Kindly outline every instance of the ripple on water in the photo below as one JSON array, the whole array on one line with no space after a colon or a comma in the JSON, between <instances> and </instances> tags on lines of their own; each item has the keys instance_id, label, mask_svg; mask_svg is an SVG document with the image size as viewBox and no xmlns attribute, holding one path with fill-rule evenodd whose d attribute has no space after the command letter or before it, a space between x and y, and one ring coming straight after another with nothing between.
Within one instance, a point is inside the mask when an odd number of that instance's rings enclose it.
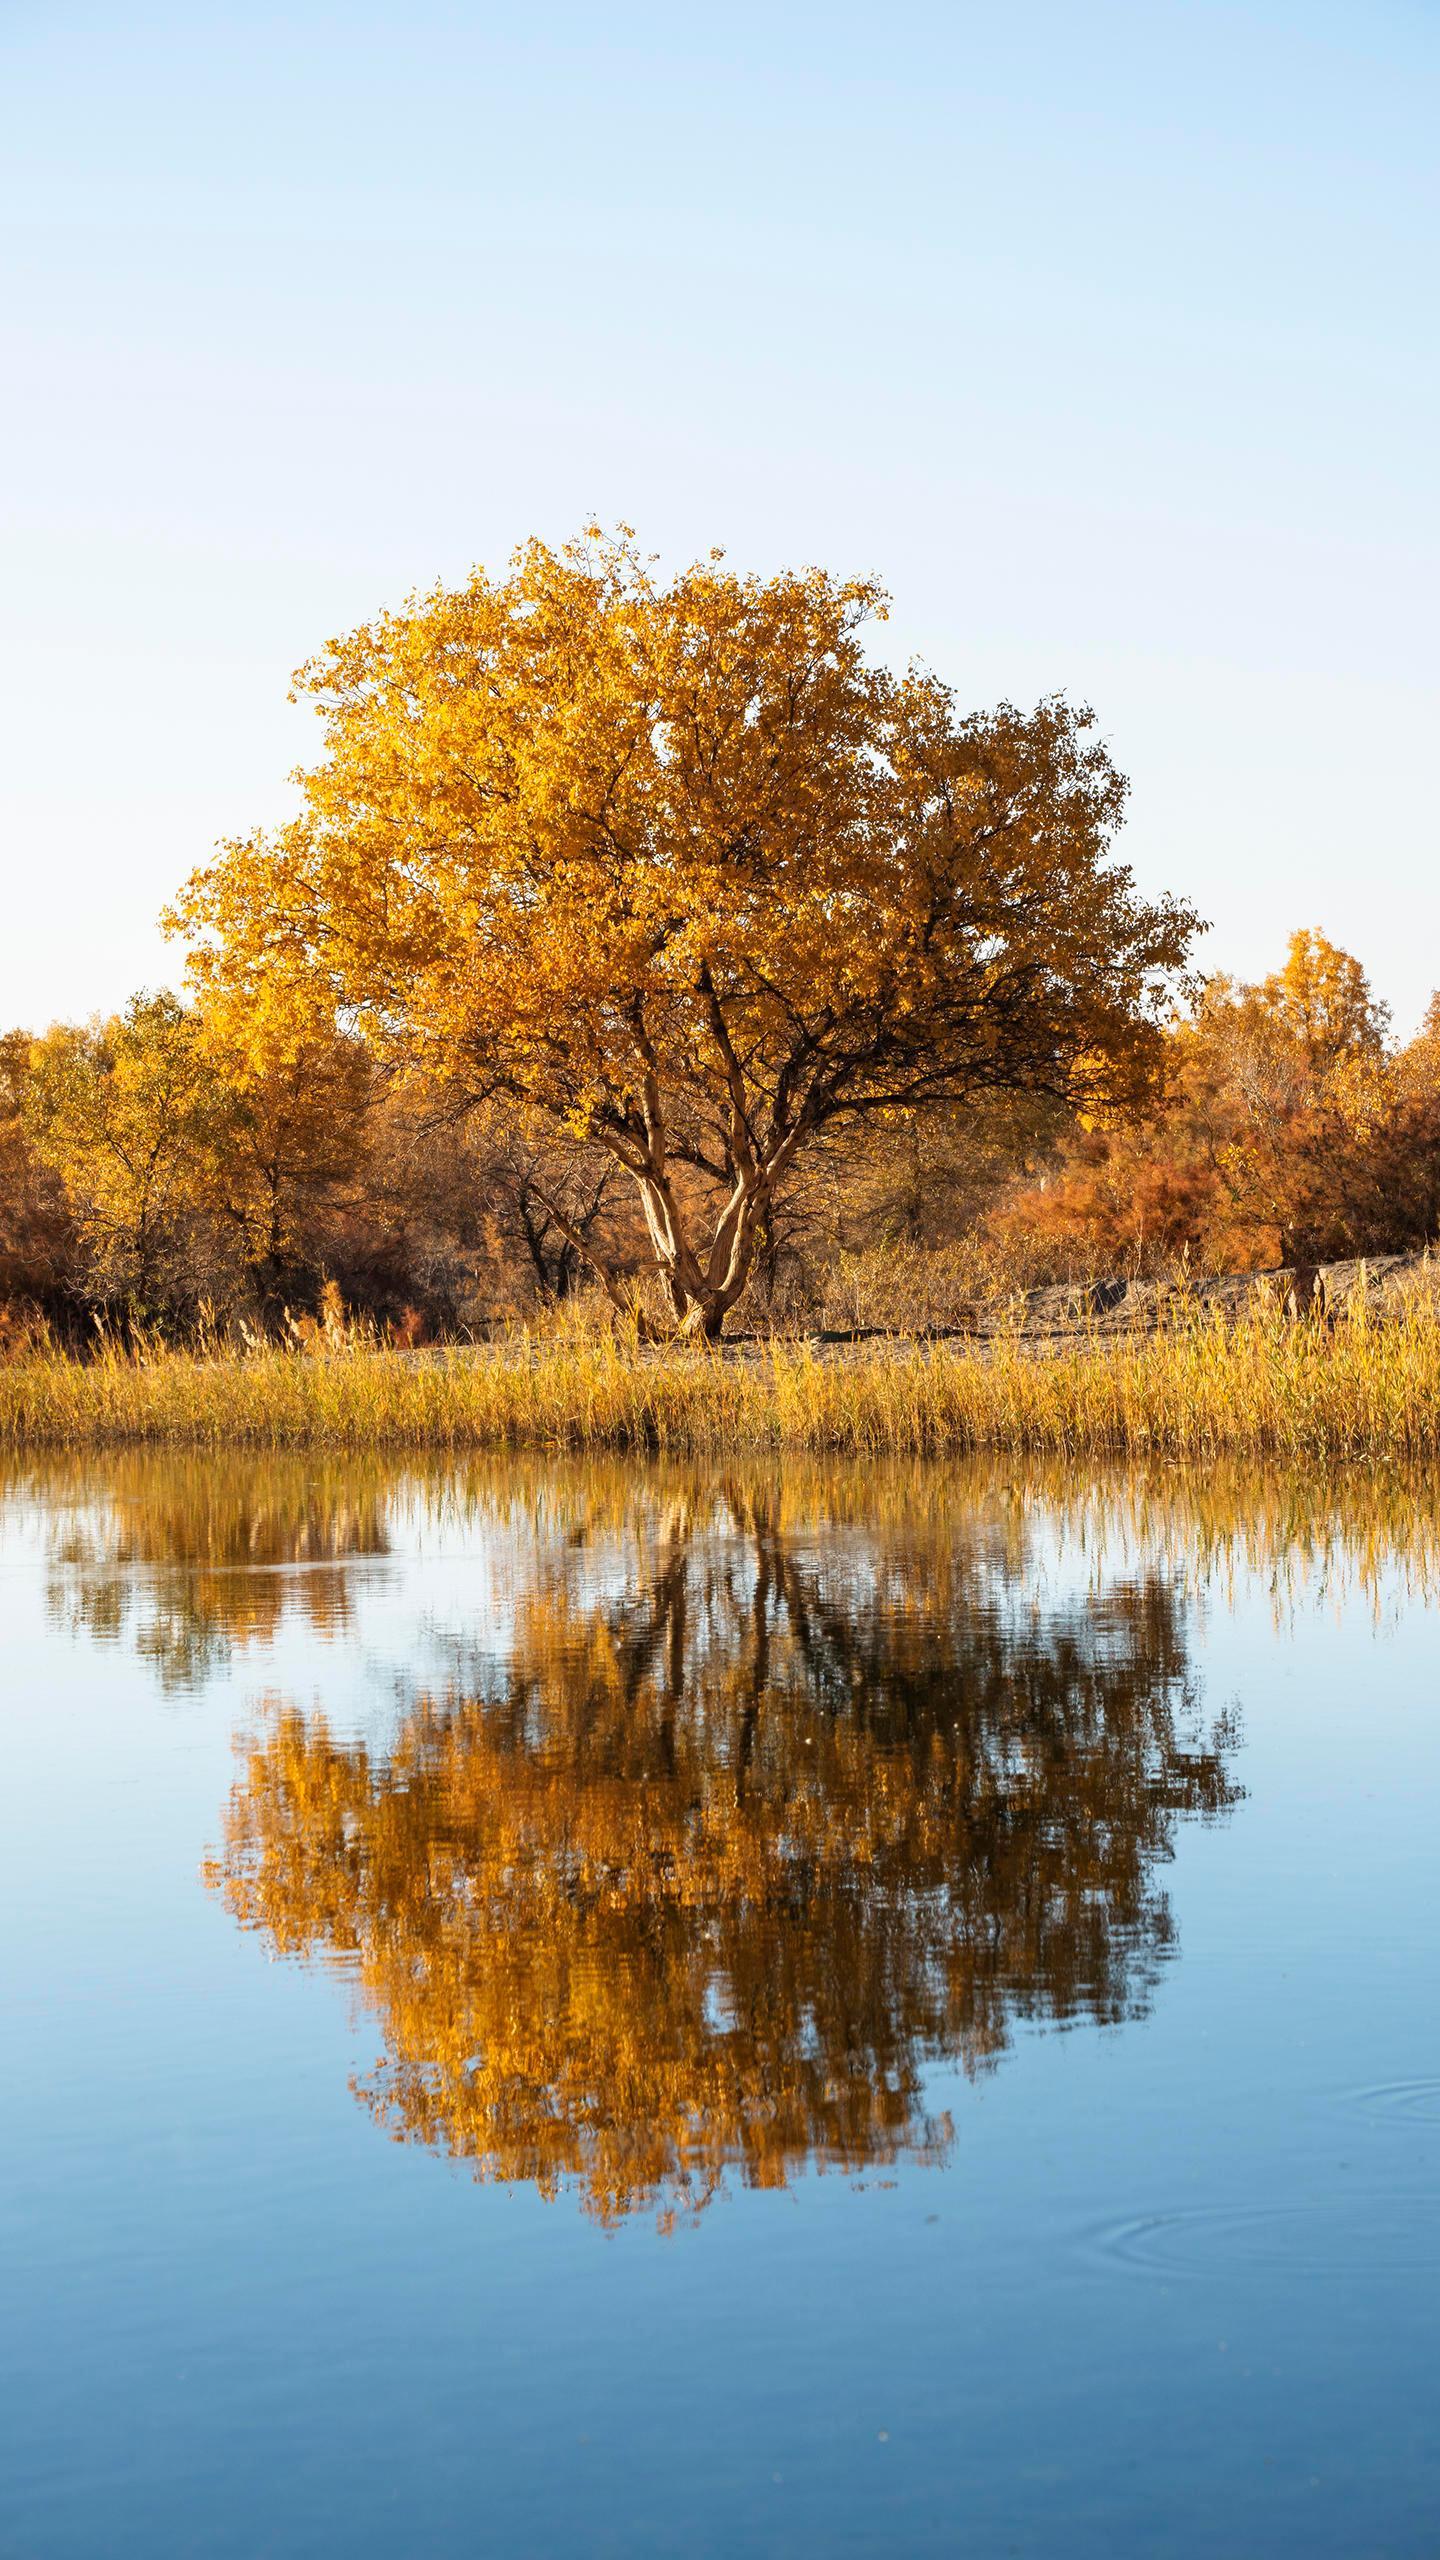
<instances>
[{"instance_id":1,"label":"ripple on water","mask_svg":"<svg viewBox=\"0 0 1440 2560\"><path fill-rule=\"evenodd\" d=\"M1346 2109L1380 2121L1422 2125L1440 2125L1440 2077L1416 2077L1362 2087L1344 2093L1341 2102Z\"/></svg>"},{"instance_id":2,"label":"ripple on water","mask_svg":"<svg viewBox=\"0 0 1440 2560\"><path fill-rule=\"evenodd\" d=\"M1100 2227L1089 2235L1092 2252L1109 2263L1160 2276L1201 2279L1250 2271L1319 2278L1382 2278L1440 2267L1440 2222L1433 2197L1341 2194L1316 2203L1266 2207L1196 2207L1129 2217Z\"/></svg>"}]
</instances>

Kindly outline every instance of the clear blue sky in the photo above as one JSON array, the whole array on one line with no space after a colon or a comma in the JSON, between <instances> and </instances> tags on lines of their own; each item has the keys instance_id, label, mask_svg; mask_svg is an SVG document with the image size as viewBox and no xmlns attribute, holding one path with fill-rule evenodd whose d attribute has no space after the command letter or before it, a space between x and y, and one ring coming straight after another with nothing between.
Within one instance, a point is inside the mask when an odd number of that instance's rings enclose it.
<instances>
[{"instance_id":1,"label":"clear blue sky","mask_svg":"<svg viewBox=\"0 0 1440 2560\"><path fill-rule=\"evenodd\" d=\"M154 913L215 838L283 814L311 724L284 701L290 667L377 604L595 516L625 519L677 563L720 541L743 566L810 560L881 573L896 600L886 652L925 655L975 704L1062 688L1092 701L1134 789L1126 849L1145 883L1184 890L1214 921L1205 964L1255 974L1277 961L1291 925L1316 923L1360 953L1407 1029L1440 975L1440 842L1435 789L1440 12L1435 0L1162 0L799 6L433 5L97 7L5 0L0 25L6 297L2 1023L82 1013L177 971Z\"/></svg>"}]
</instances>

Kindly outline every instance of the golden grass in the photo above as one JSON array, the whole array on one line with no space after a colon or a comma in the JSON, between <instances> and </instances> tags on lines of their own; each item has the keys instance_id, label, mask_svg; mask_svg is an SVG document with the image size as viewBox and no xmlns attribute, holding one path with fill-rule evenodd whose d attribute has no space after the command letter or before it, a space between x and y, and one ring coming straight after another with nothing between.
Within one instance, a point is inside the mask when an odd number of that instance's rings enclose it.
<instances>
[{"instance_id":1,"label":"golden grass","mask_svg":"<svg viewBox=\"0 0 1440 2560\"><path fill-rule=\"evenodd\" d=\"M1243 1453L1312 1460L1428 1458L1440 1452L1440 1319L1422 1304L1381 1321L1360 1301L1329 1330L1283 1326L1266 1314L1235 1325L1183 1312L1156 1334L1117 1342L1084 1339L1041 1358L1017 1336L982 1345L891 1341L840 1355L780 1342L744 1353L642 1348L615 1334L574 1328L478 1348L408 1355L357 1336L311 1354L272 1349L104 1351L84 1363L41 1349L0 1366L0 1444L14 1449L147 1443L233 1448L638 1450L680 1456L770 1450L927 1456L990 1451L1082 1458L1159 1456L1196 1461Z\"/></svg>"}]
</instances>

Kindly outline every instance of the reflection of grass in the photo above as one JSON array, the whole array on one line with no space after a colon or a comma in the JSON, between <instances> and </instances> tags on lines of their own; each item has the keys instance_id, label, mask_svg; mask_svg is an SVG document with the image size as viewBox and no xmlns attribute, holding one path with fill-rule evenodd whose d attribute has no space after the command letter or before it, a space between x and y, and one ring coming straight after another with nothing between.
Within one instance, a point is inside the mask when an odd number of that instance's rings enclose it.
<instances>
[{"instance_id":1,"label":"reflection of grass","mask_svg":"<svg viewBox=\"0 0 1440 2560\"><path fill-rule=\"evenodd\" d=\"M293 1445L657 1450L683 1454L780 1447L867 1455L997 1450L1087 1456L1156 1454L1199 1459L1234 1451L1321 1458L1426 1456L1440 1452L1440 1320L1420 1308L1377 1320L1360 1301L1327 1332L1259 1316L1238 1324L1183 1314L1155 1334L1119 1342L1079 1339L1052 1357L1038 1357L1017 1337L978 1346L891 1341L834 1358L785 1342L737 1357L698 1350L643 1350L615 1334L573 1328L478 1349L412 1357L355 1337L315 1357L275 1350L201 1354L157 1349L137 1359L113 1350L82 1364L45 1350L0 1366L0 1439L13 1447L135 1441L262 1447Z\"/></svg>"}]
</instances>

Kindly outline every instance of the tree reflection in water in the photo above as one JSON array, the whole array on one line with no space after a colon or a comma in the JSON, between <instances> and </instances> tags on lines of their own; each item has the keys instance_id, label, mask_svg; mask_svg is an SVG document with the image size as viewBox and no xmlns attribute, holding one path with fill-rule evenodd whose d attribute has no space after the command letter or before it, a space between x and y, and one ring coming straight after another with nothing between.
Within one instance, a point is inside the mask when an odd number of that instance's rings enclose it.
<instances>
[{"instance_id":1,"label":"tree reflection in water","mask_svg":"<svg viewBox=\"0 0 1440 2560\"><path fill-rule=\"evenodd\" d=\"M126 1643L172 1691L194 1688L238 1651L271 1644L287 1616L300 1616L317 1634L335 1633L350 1620L356 1564L377 1565L390 1555L386 1481L374 1468L327 1459L298 1467L293 1460L166 1455L159 1464L149 1453L127 1452L109 1460L99 1481L92 1461L65 1473L52 1466L45 1479L51 1514L47 1603L53 1624L102 1642Z\"/></svg>"},{"instance_id":2,"label":"tree reflection in water","mask_svg":"<svg viewBox=\"0 0 1440 2560\"><path fill-rule=\"evenodd\" d=\"M536 1539L507 1659L410 1701L387 1753L335 1738L323 1718L282 1706L246 1753L210 1876L237 1917L287 1953L324 1956L351 1972L380 2026L385 2053L359 2092L393 2134L466 2158L481 2176L578 2188L599 2219L699 2209L731 2169L755 2186L780 2186L805 2163L856 2168L945 2154L952 2124L926 2106L927 2065L990 2066L1020 2019L1122 2021L1144 2011L1174 1927L1154 1870L1169 1856L1179 1816L1219 1816L1235 1801L1227 1730L1202 1728L1187 1679L1183 1616L1172 1585L1153 1572L1064 1605L1040 1602L1020 1527L924 1504L874 1528L855 1515L788 1533L782 1490L743 1483L631 1493L627 1551L605 1544L592 1517L567 1540Z\"/></svg>"}]
</instances>

